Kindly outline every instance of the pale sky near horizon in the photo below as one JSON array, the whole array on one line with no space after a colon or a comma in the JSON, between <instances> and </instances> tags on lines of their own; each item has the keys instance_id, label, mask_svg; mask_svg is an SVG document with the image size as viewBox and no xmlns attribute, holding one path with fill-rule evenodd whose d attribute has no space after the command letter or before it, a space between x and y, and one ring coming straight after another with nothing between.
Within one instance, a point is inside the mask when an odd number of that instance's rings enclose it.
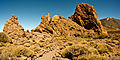
<instances>
[{"instance_id":1,"label":"pale sky near horizon","mask_svg":"<svg viewBox=\"0 0 120 60\"><path fill-rule=\"evenodd\" d=\"M98 16L99 20L100 19L108 17L112 17L115 18L120 19L120 6L119 8L120 4L119 5L120 1L120 0L0 0L0 32L2 32L4 25L4 24L11 16L13 14L18 17L18 20L21 25L25 28L25 30L29 29L30 30L36 27L40 24L41 20L41 15L47 15L47 13L51 13L50 14L51 17L55 15L64 16L66 18L70 17L74 12L77 4L80 3L87 3L94 6L96 9Z\"/></svg>"}]
</instances>

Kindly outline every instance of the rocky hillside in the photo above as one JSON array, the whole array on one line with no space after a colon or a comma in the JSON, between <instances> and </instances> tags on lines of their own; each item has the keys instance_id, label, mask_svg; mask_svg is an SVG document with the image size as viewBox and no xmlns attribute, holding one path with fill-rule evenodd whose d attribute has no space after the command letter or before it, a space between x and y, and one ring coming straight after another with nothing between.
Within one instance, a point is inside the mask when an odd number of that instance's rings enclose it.
<instances>
[{"instance_id":1,"label":"rocky hillside","mask_svg":"<svg viewBox=\"0 0 120 60\"><path fill-rule=\"evenodd\" d=\"M42 20L40 25L35 28L36 29L30 30L33 32L38 32L42 33L45 32L56 35L72 36L75 36L73 35L78 34L82 35L85 34L83 35L91 34L95 34L95 32L91 30L87 30L83 27L79 26L78 24L74 22L70 19L67 19L63 17L56 15L51 18L49 17L49 13L48 15L45 16L47 17L42 16L41 20L42 18ZM50 18L50 20L48 19Z\"/></svg>"},{"instance_id":2,"label":"rocky hillside","mask_svg":"<svg viewBox=\"0 0 120 60\"><path fill-rule=\"evenodd\" d=\"M108 17L104 19L102 19L100 20L103 26L108 29L120 29L120 20L119 19L111 18L113 17Z\"/></svg>"},{"instance_id":3,"label":"rocky hillside","mask_svg":"<svg viewBox=\"0 0 120 60\"><path fill-rule=\"evenodd\" d=\"M2 33L0 33L0 60L120 60L120 35L119 33L115 33L107 34L106 30L105 32L102 25L98 18L94 7L90 5L83 3L77 5L75 12L70 18L65 18L62 16L55 15L51 18L49 13L45 16L47 17L42 16L42 20L40 24L35 28L31 30L31 32L28 31L30 30L24 31L24 29L19 23L16 16L12 15L12 17L8 20L6 22Z\"/></svg>"},{"instance_id":4,"label":"rocky hillside","mask_svg":"<svg viewBox=\"0 0 120 60\"><path fill-rule=\"evenodd\" d=\"M90 34L92 35L96 34L100 34L104 35L107 34L106 31L105 32L101 24L101 23L98 18L96 12L95 8L92 6L87 4L81 3L82 4L78 4L76 8L75 13L69 18L71 19L67 19L61 16L56 15L51 18L50 19L50 14L46 15L46 17L42 16L41 20L42 18L41 24L32 30L32 32L41 32L39 33L45 32L53 34L62 35L67 35L67 36L69 35L70 36L75 34L76 33L80 34L81 36L84 32L84 35Z\"/></svg>"}]
</instances>

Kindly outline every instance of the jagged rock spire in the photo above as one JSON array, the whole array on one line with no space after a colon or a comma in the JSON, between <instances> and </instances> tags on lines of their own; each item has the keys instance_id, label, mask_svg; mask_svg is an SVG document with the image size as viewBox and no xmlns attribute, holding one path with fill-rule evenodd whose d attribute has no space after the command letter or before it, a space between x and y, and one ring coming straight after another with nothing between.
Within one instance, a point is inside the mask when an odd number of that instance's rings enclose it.
<instances>
[{"instance_id":1,"label":"jagged rock spire","mask_svg":"<svg viewBox=\"0 0 120 60\"><path fill-rule=\"evenodd\" d=\"M97 14L95 8L91 5L83 3L79 3L76 8L75 11L75 12L71 17L72 20L77 23L81 26L82 26L86 29L87 29L91 30L89 29L95 30L93 31L100 33L98 34L103 34L103 33L107 34L103 29L103 27L100 21L97 16Z\"/></svg>"},{"instance_id":2,"label":"jagged rock spire","mask_svg":"<svg viewBox=\"0 0 120 60\"><path fill-rule=\"evenodd\" d=\"M80 26L75 22L70 19L67 19L62 16L54 15L48 23L48 16L50 15L46 15L46 19L42 14L42 20L40 25L39 25L35 28L30 31L33 32L38 32L43 33L44 32L58 35L72 36L73 35L76 33L83 34L84 32L84 36L85 35L89 33L90 34L94 34L94 32L92 31L88 31L82 27Z\"/></svg>"},{"instance_id":3,"label":"jagged rock spire","mask_svg":"<svg viewBox=\"0 0 120 60\"><path fill-rule=\"evenodd\" d=\"M24 29L19 23L17 19L18 19L16 16L12 15L12 17L8 20L6 21L3 29L3 32L7 34L11 37L13 38L22 37L22 36L24 33Z\"/></svg>"}]
</instances>

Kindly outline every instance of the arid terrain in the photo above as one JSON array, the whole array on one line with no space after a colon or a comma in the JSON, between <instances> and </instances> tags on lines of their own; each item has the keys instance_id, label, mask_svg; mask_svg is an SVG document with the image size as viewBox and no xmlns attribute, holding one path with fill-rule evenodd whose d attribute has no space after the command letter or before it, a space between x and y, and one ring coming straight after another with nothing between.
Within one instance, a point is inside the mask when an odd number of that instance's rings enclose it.
<instances>
[{"instance_id":1,"label":"arid terrain","mask_svg":"<svg viewBox=\"0 0 120 60\"><path fill-rule=\"evenodd\" d=\"M91 5L83 3L79 3L76 8L74 14L70 16L72 17L66 18L65 18L62 16L55 15L51 18L49 13L45 16L42 15L41 19L41 23L36 27L30 31L29 30L25 31L23 27L19 24L18 19L15 15L12 15L11 18L6 21L3 30L4 31L0 33L0 60L120 60L120 29L119 25L120 23L118 19L117 21L115 18L115 22L113 18L108 18L100 20L99 20L97 16L96 9ZM110 23L114 24L114 25L113 29L109 24L112 24ZM108 24L108 20L110 21ZM113 19L112 20L112 21L109 20Z\"/></svg>"}]
</instances>

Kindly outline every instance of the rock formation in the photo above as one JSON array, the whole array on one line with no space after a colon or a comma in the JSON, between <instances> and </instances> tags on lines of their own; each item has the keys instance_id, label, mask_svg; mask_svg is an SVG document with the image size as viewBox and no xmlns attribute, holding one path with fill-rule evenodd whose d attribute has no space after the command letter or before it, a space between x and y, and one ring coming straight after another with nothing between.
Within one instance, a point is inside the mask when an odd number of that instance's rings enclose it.
<instances>
[{"instance_id":1,"label":"rock formation","mask_svg":"<svg viewBox=\"0 0 120 60\"><path fill-rule=\"evenodd\" d=\"M7 20L3 29L3 32L8 35L14 39L18 39L16 38L21 37L24 35L24 29L19 23L16 16L12 15L12 17L8 20Z\"/></svg>"},{"instance_id":2,"label":"rock formation","mask_svg":"<svg viewBox=\"0 0 120 60\"><path fill-rule=\"evenodd\" d=\"M51 19L50 16L49 12L48 15L47 14L45 18L42 14L41 20L41 24L35 28L30 31L34 32L38 32L43 33L43 32L59 35L71 35L69 36L76 34L80 34L80 35L84 34L82 35L94 34L98 33L99 34L107 34L103 29L103 28L100 21L99 20L97 16L95 8L92 6L87 4L81 3L82 4L78 4L76 8L75 13L69 18L71 19L67 19L62 16L54 15ZM32 35L29 31L25 32L23 27L18 23L17 18L16 16L12 15L12 17L8 20L7 21L5 24L3 31L4 32L9 35L9 36L13 38L24 37L24 36L29 38L29 37L33 36Z\"/></svg>"},{"instance_id":3,"label":"rock formation","mask_svg":"<svg viewBox=\"0 0 120 60\"><path fill-rule=\"evenodd\" d=\"M58 35L69 35L69 36L73 35L77 33L81 35L81 34L85 33L83 34L85 35L89 33L90 34L94 34L94 31L90 30L83 29L85 28L78 25L78 24L70 19L65 19L64 17L56 15L51 18L49 16L50 20L49 22L48 17L49 14L45 16L48 16L46 17L42 16L41 18L42 20L40 25L30 31L35 32L41 32L39 33L45 32Z\"/></svg>"},{"instance_id":4,"label":"rock formation","mask_svg":"<svg viewBox=\"0 0 120 60\"><path fill-rule=\"evenodd\" d=\"M103 27L99 19L98 19L96 11L94 7L88 4L83 3L79 3L81 4L78 4L75 10L75 12L70 18L75 22L81 26L82 26L86 29L90 29L95 30L93 31L100 33L98 34L103 34L103 33L107 34L103 29Z\"/></svg>"},{"instance_id":5,"label":"rock formation","mask_svg":"<svg viewBox=\"0 0 120 60\"><path fill-rule=\"evenodd\" d=\"M62 16L55 15L51 18L50 19L50 14L46 15L46 17L42 16L41 20L42 18L41 24L31 31L34 32L45 32L53 34L62 35L66 34L68 35L70 34L71 36L71 30L72 32L72 33L77 31L78 32L81 34L84 32L84 34L89 33L91 33L87 31L92 31L92 35L94 33L102 34L106 34L108 33L104 31L100 21L99 20L97 16L95 8L92 6L87 4L81 3L82 4L78 4L76 8L75 12L70 18L72 19L66 19ZM70 21L71 20L73 21Z\"/></svg>"}]
</instances>

